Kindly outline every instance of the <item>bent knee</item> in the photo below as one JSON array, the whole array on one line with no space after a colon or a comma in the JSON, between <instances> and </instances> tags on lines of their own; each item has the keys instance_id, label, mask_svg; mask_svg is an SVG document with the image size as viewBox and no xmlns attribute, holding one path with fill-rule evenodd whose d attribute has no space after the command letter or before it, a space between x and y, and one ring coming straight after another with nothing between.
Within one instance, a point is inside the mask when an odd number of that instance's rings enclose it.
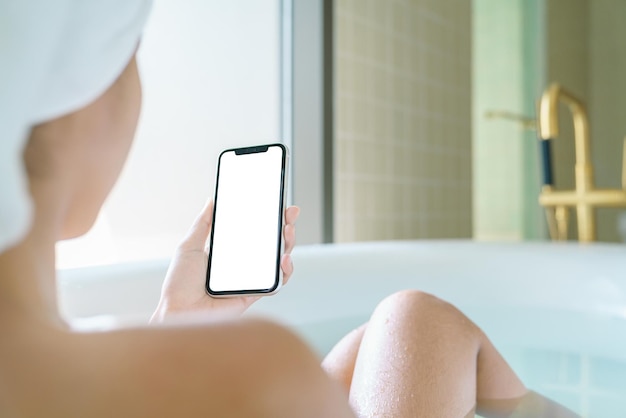
<instances>
[{"instance_id":1,"label":"bent knee","mask_svg":"<svg viewBox=\"0 0 626 418\"><path fill-rule=\"evenodd\" d=\"M454 326L466 329L472 332L480 332L479 328L462 313L461 311L451 304L429 293L414 289L410 289L400 291L388 296L379 303L374 313L376 315L383 315L387 317L391 316L405 318L411 321L433 321L433 323L445 324L449 326Z\"/></svg>"},{"instance_id":2,"label":"bent knee","mask_svg":"<svg viewBox=\"0 0 626 418\"><path fill-rule=\"evenodd\" d=\"M388 308L397 309L399 308L404 309L414 310L453 309L452 305L433 295L416 289L406 289L394 293L384 298L379 304L377 308L390 309Z\"/></svg>"}]
</instances>

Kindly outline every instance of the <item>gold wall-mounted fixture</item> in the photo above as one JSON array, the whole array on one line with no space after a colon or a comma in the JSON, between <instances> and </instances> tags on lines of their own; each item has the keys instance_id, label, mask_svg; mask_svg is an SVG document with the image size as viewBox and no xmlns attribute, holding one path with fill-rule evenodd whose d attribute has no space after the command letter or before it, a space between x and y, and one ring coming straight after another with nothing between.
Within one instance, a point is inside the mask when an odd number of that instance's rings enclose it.
<instances>
[{"instance_id":1,"label":"gold wall-mounted fixture","mask_svg":"<svg viewBox=\"0 0 626 418\"><path fill-rule=\"evenodd\" d=\"M512 121L518 123L522 129L527 130L531 130L533 131L537 129L537 123L536 119L532 118L522 115L507 111L499 110L489 110L485 112L484 117L487 119L503 119Z\"/></svg>"},{"instance_id":2,"label":"gold wall-mounted fixture","mask_svg":"<svg viewBox=\"0 0 626 418\"><path fill-rule=\"evenodd\" d=\"M626 139L624 143L624 158L622 170L622 189L596 189L594 185L590 146L589 125L586 109L581 101L557 84L552 84L544 92L540 100L538 126L540 139L546 142L543 144L544 172L550 173L544 175L544 183L539 198L539 203L548 210L548 220L552 238L559 240L567 239L568 213L570 208L576 208L578 228L578 239L582 242L596 241L596 226L594 209L598 207L626 207ZM575 167L575 190L555 190L552 181L549 145L551 141L559 135L559 127L558 106L560 102L566 103L572 115L574 124L575 154L576 158Z\"/></svg>"}]
</instances>

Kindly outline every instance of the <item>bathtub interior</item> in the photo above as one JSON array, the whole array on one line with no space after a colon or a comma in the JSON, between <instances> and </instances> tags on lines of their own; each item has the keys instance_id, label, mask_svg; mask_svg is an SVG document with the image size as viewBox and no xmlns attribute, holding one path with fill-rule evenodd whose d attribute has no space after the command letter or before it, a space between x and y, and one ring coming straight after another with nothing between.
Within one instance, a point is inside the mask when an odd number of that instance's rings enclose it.
<instances>
[{"instance_id":1,"label":"bathtub interior","mask_svg":"<svg viewBox=\"0 0 626 418\"><path fill-rule=\"evenodd\" d=\"M529 323L544 323L547 319L555 326L559 327L574 319L582 327L600 325L597 332L626 332L626 326L623 322L606 326L606 317L564 317L553 311L535 311L530 319L525 312L504 312L500 310L475 309L463 309L471 318L485 330L504 357L528 387L564 405L586 417L623 417L626 410L626 360L623 355L613 356L589 347L581 347L577 345L569 345L543 330L537 329L517 333L513 336L506 336L510 332L509 325L514 326L519 323L519 315L524 315ZM305 324L295 329L323 355L347 332L366 321L367 317L351 317ZM499 318L499 324L493 324L493 317Z\"/></svg>"},{"instance_id":2,"label":"bathtub interior","mask_svg":"<svg viewBox=\"0 0 626 418\"><path fill-rule=\"evenodd\" d=\"M300 247L294 253L296 272L289 283L278 295L266 298L254 305L248 314L268 316L293 328L321 355L327 352L345 333L364 322L380 300L386 295L407 288L422 289L454 303L482 328L529 387L562 403L586 417L623 417L626 413L626 249L619 246L603 245L590 246L542 244L484 244L454 241L424 242L393 242ZM83 325L108 326L126 317L145 322L156 303L167 263L160 262L61 272L60 296L66 316Z\"/></svg>"}]
</instances>

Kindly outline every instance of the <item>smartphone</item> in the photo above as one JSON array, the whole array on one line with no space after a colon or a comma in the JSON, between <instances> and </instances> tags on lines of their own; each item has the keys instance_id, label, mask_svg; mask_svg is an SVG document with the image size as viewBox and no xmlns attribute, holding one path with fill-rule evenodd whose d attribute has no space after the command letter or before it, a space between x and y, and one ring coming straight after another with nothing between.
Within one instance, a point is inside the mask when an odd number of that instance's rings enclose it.
<instances>
[{"instance_id":1,"label":"smartphone","mask_svg":"<svg viewBox=\"0 0 626 418\"><path fill-rule=\"evenodd\" d=\"M286 185L288 162L288 148L281 144L269 144L256 146L226 150L221 153L218 159L212 226L210 237L206 283L206 290L212 297L229 297L260 294L266 295L276 293L282 285L282 274L280 262L283 251L283 230L286 196Z\"/></svg>"}]
</instances>

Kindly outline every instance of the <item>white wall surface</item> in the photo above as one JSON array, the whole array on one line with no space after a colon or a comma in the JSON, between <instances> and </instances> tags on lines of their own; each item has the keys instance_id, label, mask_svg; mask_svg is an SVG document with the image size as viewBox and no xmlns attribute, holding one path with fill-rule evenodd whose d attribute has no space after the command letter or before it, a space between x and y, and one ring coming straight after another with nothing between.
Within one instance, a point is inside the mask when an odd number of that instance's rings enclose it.
<instances>
[{"instance_id":1,"label":"white wall surface","mask_svg":"<svg viewBox=\"0 0 626 418\"><path fill-rule=\"evenodd\" d=\"M279 141L280 127L280 0L240 0L233 2L214 0L156 1L138 53L144 91L144 104L135 143L122 176L105 206L92 232L82 238L59 245L58 263L60 267L115 263L124 261L169 257L206 200L213 192L216 161L220 150L231 147Z\"/></svg>"}]
</instances>

